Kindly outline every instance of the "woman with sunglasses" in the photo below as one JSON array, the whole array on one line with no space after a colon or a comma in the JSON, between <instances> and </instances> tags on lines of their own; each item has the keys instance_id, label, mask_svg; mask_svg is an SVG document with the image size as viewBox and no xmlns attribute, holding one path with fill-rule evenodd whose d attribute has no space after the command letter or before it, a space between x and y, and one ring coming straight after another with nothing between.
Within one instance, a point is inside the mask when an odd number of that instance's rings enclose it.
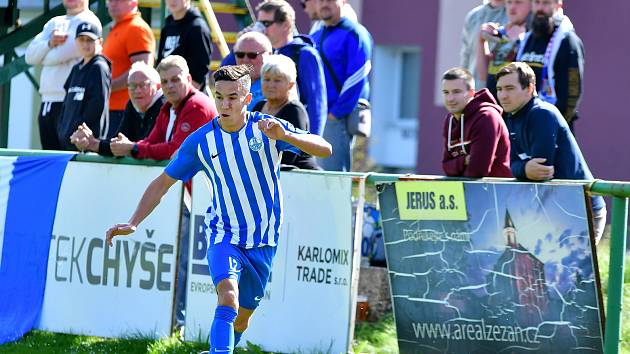
<instances>
[{"instance_id":1,"label":"woman with sunglasses","mask_svg":"<svg viewBox=\"0 0 630 354\"><path fill-rule=\"evenodd\" d=\"M265 114L269 114L293 124L297 128L307 131L309 131L309 121L307 113L304 107L299 100L295 89L297 72L294 62L289 58L283 55L271 55L266 60L262 67L261 71L262 91L265 99L257 103L252 111L257 111ZM297 155L286 150L283 154L281 162L283 170L294 168L317 170L321 170L312 156L308 155Z\"/></svg>"}]
</instances>

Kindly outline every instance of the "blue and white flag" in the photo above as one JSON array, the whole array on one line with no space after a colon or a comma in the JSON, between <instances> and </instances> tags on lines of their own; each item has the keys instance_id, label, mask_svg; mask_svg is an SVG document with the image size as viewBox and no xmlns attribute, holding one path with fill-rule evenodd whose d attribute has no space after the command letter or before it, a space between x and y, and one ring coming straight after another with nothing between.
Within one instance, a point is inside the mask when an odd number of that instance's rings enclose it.
<instances>
[{"instance_id":1,"label":"blue and white flag","mask_svg":"<svg viewBox=\"0 0 630 354\"><path fill-rule=\"evenodd\" d=\"M32 328L39 316L44 296L50 243L57 205L59 191L67 164L74 154L38 156L0 157L0 344L19 339Z\"/></svg>"}]
</instances>

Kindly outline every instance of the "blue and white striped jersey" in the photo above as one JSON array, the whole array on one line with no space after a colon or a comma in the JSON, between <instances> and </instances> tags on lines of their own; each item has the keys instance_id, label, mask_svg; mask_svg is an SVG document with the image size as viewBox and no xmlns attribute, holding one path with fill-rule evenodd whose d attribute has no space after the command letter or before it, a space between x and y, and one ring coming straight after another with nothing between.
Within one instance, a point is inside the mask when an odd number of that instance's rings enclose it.
<instances>
[{"instance_id":1,"label":"blue and white striped jersey","mask_svg":"<svg viewBox=\"0 0 630 354\"><path fill-rule=\"evenodd\" d=\"M187 181L200 171L204 171L212 194L212 202L206 214L206 232L210 245L220 243L229 243L248 248L266 246L276 246L282 221L282 196L279 180L279 168L283 150L299 154L300 150L286 142L269 139L258 127L257 121L266 118L273 118L280 122L288 132L303 134L308 133L283 120L257 112L248 112L249 117L244 127L237 132L230 133L221 129L218 123L218 119L214 119L190 135L181 146L175 157L164 170L172 178Z\"/></svg>"}]
</instances>

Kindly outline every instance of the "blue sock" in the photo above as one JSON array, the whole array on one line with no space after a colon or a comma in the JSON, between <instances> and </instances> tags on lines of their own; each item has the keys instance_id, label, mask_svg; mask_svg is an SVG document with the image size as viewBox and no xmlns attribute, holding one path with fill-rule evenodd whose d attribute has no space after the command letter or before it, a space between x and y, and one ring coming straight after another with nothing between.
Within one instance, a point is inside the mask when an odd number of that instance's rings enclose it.
<instances>
[{"instance_id":1,"label":"blue sock","mask_svg":"<svg viewBox=\"0 0 630 354\"><path fill-rule=\"evenodd\" d=\"M235 330L234 333L234 344L235 348L236 346L240 341L241 337L243 333L244 332L239 332Z\"/></svg>"},{"instance_id":2,"label":"blue sock","mask_svg":"<svg viewBox=\"0 0 630 354\"><path fill-rule=\"evenodd\" d=\"M210 331L210 353L232 353L234 348L234 333L233 324L237 316L237 311L231 307L225 306L217 306L214 319Z\"/></svg>"}]
</instances>

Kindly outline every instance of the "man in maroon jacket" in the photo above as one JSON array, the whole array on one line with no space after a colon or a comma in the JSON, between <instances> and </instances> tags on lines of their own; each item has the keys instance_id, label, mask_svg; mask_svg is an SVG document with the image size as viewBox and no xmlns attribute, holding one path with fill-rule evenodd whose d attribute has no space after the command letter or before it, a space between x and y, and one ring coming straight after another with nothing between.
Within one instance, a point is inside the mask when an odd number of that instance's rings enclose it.
<instances>
[{"instance_id":1,"label":"man in maroon jacket","mask_svg":"<svg viewBox=\"0 0 630 354\"><path fill-rule=\"evenodd\" d=\"M170 159L185 139L193 132L217 116L218 114L213 100L193 87L192 80L186 61L182 56L172 55L161 61L157 69L159 73L162 89L167 101L162 107L158 116L154 127L146 138L137 142L130 141L127 137L120 133L112 141L110 145L114 156L132 156L136 158L145 158L157 160Z\"/></svg>"},{"instance_id":2,"label":"man in maroon jacket","mask_svg":"<svg viewBox=\"0 0 630 354\"><path fill-rule=\"evenodd\" d=\"M501 115L503 110L486 88L475 93L475 82L470 72L462 68L454 68L445 72L442 79L442 90L445 106L449 112L445 120L443 132L445 144L442 166L446 176L477 177L512 177L509 163L510 159L510 147L508 131Z\"/></svg>"}]
</instances>

